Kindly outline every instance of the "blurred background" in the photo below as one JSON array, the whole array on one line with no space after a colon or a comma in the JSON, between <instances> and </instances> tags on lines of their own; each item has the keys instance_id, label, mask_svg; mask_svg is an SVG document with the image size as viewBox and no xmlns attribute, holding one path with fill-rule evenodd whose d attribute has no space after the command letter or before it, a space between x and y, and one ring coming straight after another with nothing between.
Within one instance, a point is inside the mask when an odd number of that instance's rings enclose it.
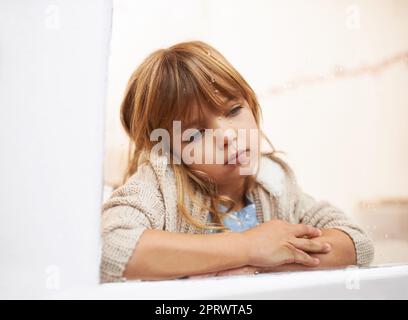
<instances>
[{"instance_id":1,"label":"blurred background","mask_svg":"<svg viewBox=\"0 0 408 320\"><path fill-rule=\"evenodd\" d=\"M205 41L217 48L242 74L257 93L263 112L263 128L275 147L287 153L286 159L293 168L302 188L317 199L325 199L341 208L352 218L362 225L375 241L376 249L375 264L408 263L408 0L364 0L356 1L334 0L289 1L273 0L226 0L222 1L208 0L159 0L143 1L117 0L113 2L112 33L110 52L105 134L104 197L108 196L112 189L120 185L127 161L128 141L119 121L119 108L127 82L132 72L151 51L183 41L192 40Z\"/></svg>"}]
</instances>

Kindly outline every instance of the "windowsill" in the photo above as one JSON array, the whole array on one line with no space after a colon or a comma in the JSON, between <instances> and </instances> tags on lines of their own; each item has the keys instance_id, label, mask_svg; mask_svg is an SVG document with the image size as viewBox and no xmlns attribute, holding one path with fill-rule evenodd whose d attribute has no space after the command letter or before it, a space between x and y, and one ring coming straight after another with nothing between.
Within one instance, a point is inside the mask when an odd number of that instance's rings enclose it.
<instances>
[{"instance_id":1,"label":"windowsill","mask_svg":"<svg viewBox=\"0 0 408 320\"><path fill-rule=\"evenodd\" d=\"M96 286L56 293L49 298L54 299L134 299L138 300L149 299L166 299L173 300L186 299L317 299L408 299L408 265L383 265L364 268L354 268L308 271L271 273L247 276L246 275L238 276L212 277L200 279L188 279L157 281L130 281L122 283L109 283Z\"/></svg>"}]
</instances>

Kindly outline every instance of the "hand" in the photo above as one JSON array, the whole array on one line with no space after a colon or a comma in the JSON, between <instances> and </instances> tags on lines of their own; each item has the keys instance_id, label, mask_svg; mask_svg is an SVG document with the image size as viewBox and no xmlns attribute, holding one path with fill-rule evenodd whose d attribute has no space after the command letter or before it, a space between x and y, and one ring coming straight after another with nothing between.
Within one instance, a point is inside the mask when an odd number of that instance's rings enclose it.
<instances>
[{"instance_id":1,"label":"hand","mask_svg":"<svg viewBox=\"0 0 408 320\"><path fill-rule=\"evenodd\" d=\"M328 253L331 249L330 245L321 239L317 238L322 234L322 231L311 226L299 224L290 224L281 220L271 220L248 230L243 233L249 243L249 250L259 250L254 256L263 254L267 257L260 256L259 259L267 259L269 255L275 254L274 259L270 259L266 261L272 260L275 263L269 265L264 263L262 267L251 265L247 265L236 268L190 276L189 279L196 279L217 276L252 274L256 271L263 272L275 271L280 266L298 265L299 263L304 266L314 267L319 265L319 261L313 263L313 257L306 253L319 253L322 255ZM254 243L253 239L258 237L263 240L257 239ZM256 248L250 248L251 245ZM306 239L314 237L314 239Z\"/></svg>"},{"instance_id":2,"label":"hand","mask_svg":"<svg viewBox=\"0 0 408 320\"><path fill-rule=\"evenodd\" d=\"M322 234L321 230L310 225L298 224L291 224L282 220L274 219L258 225L241 233L247 244L245 249L248 253L248 258L247 265L266 268L275 267L280 265L293 263L300 264L307 266L318 266L320 261L307 253L328 253L331 249L330 244L320 240L316 240L312 238L318 237Z\"/></svg>"},{"instance_id":3,"label":"hand","mask_svg":"<svg viewBox=\"0 0 408 320\"><path fill-rule=\"evenodd\" d=\"M314 239L330 243L333 249L327 254L315 253L311 255L320 259L320 265L313 267L300 265L294 263L281 265L274 267L264 268L259 272L275 272L292 271L315 270L343 267L356 264L356 254L353 240L344 232L338 229L330 228L322 230L323 234L318 238Z\"/></svg>"},{"instance_id":4,"label":"hand","mask_svg":"<svg viewBox=\"0 0 408 320\"><path fill-rule=\"evenodd\" d=\"M329 243L333 249L329 252L323 253L312 253L311 256L319 258L320 262L319 266L307 266L295 263L279 265L274 267L263 267L263 268L247 266L218 272L213 274L215 276L229 275L252 274L256 271L261 273L274 272L296 271L315 270L327 269L331 268L352 265L356 264L356 255L353 241L346 233L338 229L329 228L322 230L322 235L313 239L315 241L319 241L322 243Z\"/></svg>"}]
</instances>

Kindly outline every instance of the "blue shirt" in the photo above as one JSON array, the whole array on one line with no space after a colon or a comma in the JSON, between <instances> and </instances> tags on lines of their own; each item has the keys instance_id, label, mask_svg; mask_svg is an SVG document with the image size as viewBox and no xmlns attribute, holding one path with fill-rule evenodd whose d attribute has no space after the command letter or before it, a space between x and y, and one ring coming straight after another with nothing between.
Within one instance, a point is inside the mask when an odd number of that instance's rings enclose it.
<instances>
[{"instance_id":1,"label":"blue shirt","mask_svg":"<svg viewBox=\"0 0 408 320\"><path fill-rule=\"evenodd\" d=\"M234 232L241 232L253 227L259 224L257 217L255 204L246 196L246 202L245 207L238 211L233 211L223 216L224 226L228 228ZM222 212L226 212L227 208L221 204L219 210ZM209 230L209 234L210 233L222 232L219 230ZM209 214L208 219L209 222L213 222L211 213Z\"/></svg>"}]
</instances>

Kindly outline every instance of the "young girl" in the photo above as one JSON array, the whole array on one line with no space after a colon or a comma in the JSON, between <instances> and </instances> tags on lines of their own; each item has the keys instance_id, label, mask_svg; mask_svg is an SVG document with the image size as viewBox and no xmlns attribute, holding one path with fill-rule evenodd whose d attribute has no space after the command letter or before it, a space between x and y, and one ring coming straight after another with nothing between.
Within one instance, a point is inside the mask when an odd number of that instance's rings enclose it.
<instances>
[{"instance_id":1,"label":"young girl","mask_svg":"<svg viewBox=\"0 0 408 320\"><path fill-rule=\"evenodd\" d=\"M122 185L113 192L102 208L102 243L101 281L105 282L129 279L154 280L216 275L239 274L291 270L307 270L352 265L368 265L373 259L374 249L371 241L363 230L355 224L339 209L324 201L317 201L300 188L290 167L282 160L261 130L261 110L254 92L245 80L216 49L200 41L178 43L170 48L155 51L146 58L130 78L121 107L121 122L131 141L129 164ZM270 145L270 152L260 151L261 138ZM158 139L157 130L168 132ZM158 142L163 148L156 152ZM208 135L209 130L218 134Z\"/></svg>"}]
</instances>

